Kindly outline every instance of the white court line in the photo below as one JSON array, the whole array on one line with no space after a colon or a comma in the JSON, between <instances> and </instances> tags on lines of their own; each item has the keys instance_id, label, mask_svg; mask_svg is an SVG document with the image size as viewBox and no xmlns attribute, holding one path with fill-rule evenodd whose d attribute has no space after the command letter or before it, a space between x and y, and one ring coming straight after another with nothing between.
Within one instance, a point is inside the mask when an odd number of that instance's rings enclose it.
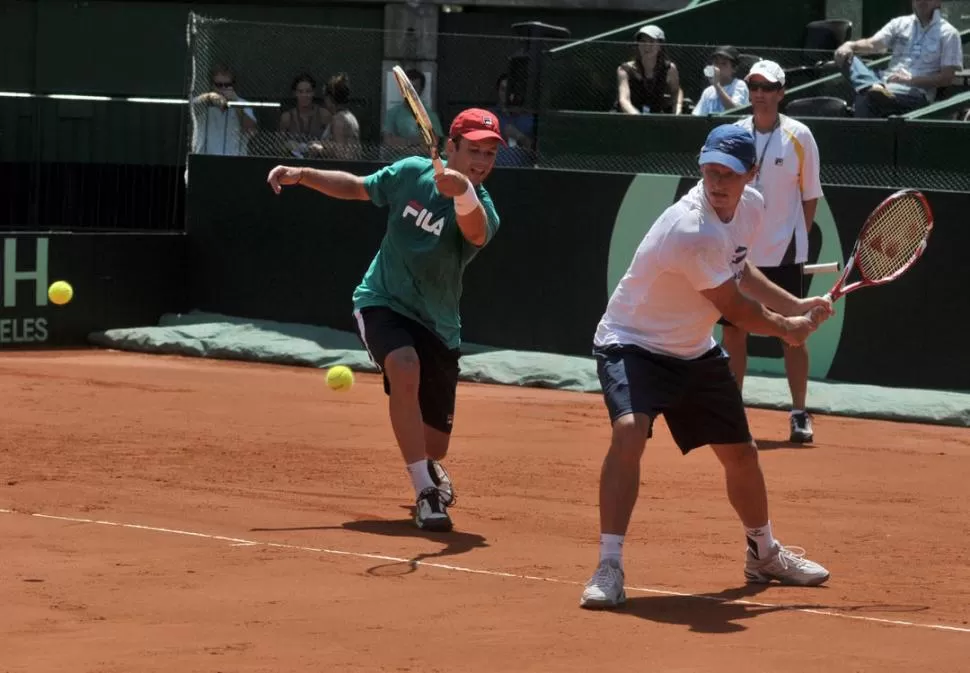
<instances>
[{"instance_id":1,"label":"white court line","mask_svg":"<svg viewBox=\"0 0 970 673\"><path fill-rule=\"evenodd\" d=\"M404 563L457 572L515 579L546 582L583 587L583 582L473 568L374 554L251 540L175 529L91 519L31 513L25 513L33 517L67 522L99 525L227 542L234 546L257 546L384 561ZM650 594L690 598L726 604L736 604L775 609L889 625L911 627L970 634L970 628L845 614L837 611L803 608L737 599L727 599L700 594L694 594L650 588L627 586L626 590ZM15 510L0 509L2 514L26 514Z\"/></svg>"}]
</instances>

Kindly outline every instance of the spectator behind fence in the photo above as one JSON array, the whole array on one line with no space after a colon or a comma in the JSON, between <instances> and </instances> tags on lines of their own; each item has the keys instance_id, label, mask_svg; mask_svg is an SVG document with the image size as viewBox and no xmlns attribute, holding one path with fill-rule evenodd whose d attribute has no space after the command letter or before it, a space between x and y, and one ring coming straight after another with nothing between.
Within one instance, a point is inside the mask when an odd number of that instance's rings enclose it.
<instances>
[{"instance_id":1,"label":"spectator behind fence","mask_svg":"<svg viewBox=\"0 0 970 673\"><path fill-rule=\"evenodd\" d=\"M351 90L347 73L341 73L330 78L324 99L326 108L331 114L331 124L324 130L322 142L310 143L310 151L316 155L339 159L359 159L361 155L360 128L357 118L349 108Z\"/></svg>"},{"instance_id":2,"label":"spectator behind fence","mask_svg":"<svg viewBox=\"0 0 970 673\"><path fill-rule=\"evenodd\" d=\"M235 92L235 77L233 71L225 65L216 65L211 72L211 83L214 89L193 99L192 111L193 121L193 153L204 154L237 156L246 154L248 137L256 131L257 120L253 109L248 107L229 106L229 102L247 102Z\"/></svg>"},{"instance_id":3,"label":"spectator behind fence","mask_svg":"<svg viewBox=\"0 0 970 673\"><path fill-rule=\"evenodd\" d=\"M514 166L534 165L534 154L535 119L533 114L523 109L517 96L510 96L508 91L509 75L503 72L499 77L496 83L497 104L489 110L499 119L502 132L507 144L499 146L495 165Z\"/></svg>"},{"instance_id":4,"label":"spectator behind fence","mask_svg":"<svg viewBox=\"0 0 970 673\"><path fill-rule=\"evenodd\" d=\"M907 113L935 101L937 89L949 85L958 69L963 68L963 52L960 33L941 16L942 0L912 0L913 14L894 18L870 38L846 42L835 51L835 60L856 92L855 117L884 117ZM892 50L889 67L879 75L854 55L885 51Z\"/></svg>"},{"instance_id":5,"label":"spectator behind fence","mask_svg":"<svg viewBox=\"0 0 970 673\"><path fill-rule=\"evenodd\" d=\"M640 28L635 35L636 47L634 59L618 66L617 73L618 98L614 110L629 114L666 113L680 114L683 106L683 92L680 87L679 74L677 67L666 54L664 49L665 33L659 26L649 25Z\"/></svg>"},{"instance_id":6,"label":"spectator behind fence","mask_svg":"<svg viewBox=\"0 0 970 673\"><path fill-rule=\"evenodd\" d=\"M295 101L295 106L282 113L279 122L279 130L283 136L286 148L293 156L302 157L312 154L309 149L310 142L322 140L333 116L326 106L316 103L316 81L309 73L300 73L293 81L291 88Z\"/></svg>"},{"instance_id":7,"label":"spectator behind fence","mask_svg":"<svg viewBox=\"0 0 970 673\"><path fill-rule=\"evenodd\" d=\"M702 93L698 103L691 113L696 116L715 114L746 105L749 99L748 88L744 81L739 79L735 76L739 59L739 52L734 46L721 46L716 49L712 55L711 62L705 69L705 74L711 83Z\"/></svg>"},{"instance_id":8,"label":"spectator behind fence","mask_svg":"<svg viewBox=\"0 0 970 673\"><path fill-rule=\"evenodd\" d=\"M407 105L402 101L387 111L383 132L383 138L384 144L391 147L404 148L415 151L422 152L423 140L413 115ZM423 96L426 85L425 75L417 69L409 69L405 72L419 96ZM443 133L439 117L430 105L425 105L437 138L443 138Z\"/></svg>"}]
</instances>

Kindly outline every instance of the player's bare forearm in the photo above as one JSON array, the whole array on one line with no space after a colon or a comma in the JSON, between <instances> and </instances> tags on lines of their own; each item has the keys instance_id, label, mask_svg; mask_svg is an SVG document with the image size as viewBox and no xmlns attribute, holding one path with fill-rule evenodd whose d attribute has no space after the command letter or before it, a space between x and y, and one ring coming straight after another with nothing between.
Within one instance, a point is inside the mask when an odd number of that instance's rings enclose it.
<instances>
[{"instance_id":1,"label":"player's bare forearm","mask_svg":"<svg viewBox=\"0 0 970 673\"><path fill-rule=\"evenodd\" d=\"M322 170L303 167L301 171L300 178L296 184L312 189L334 198L349 200L370 200L369 195L364 186L363 178L343 171Z\"/></svg>"},{"instance_id":2,"label":"player's bare forearm","mask_svg":"<svg viewBox=\"0 0 970 673\"><path fill-rule=\"evenodd\" d=\"M469 213L465 214L456 214L457 223L465 239L475 246L480 247L486 243L487 237L487 217L483 206L479 205L476 209Z\"/></svg>"},{"instance_id":3,"label":"player's bare forearm","mask_svg":"<svg viewBox=\"0 0 970 673\"><path fill-rule=\"evenodd\" d=\"M748 297L743 297L743 301L738 302L734 311L723 314L726 319L746 332L753 334L783 338L789 330L786 319L782 316L773 312L758 302Z\"/></svg>"},{"instance_id":4,"label":"player's bare forearm","mask_svg":"<svg viewBox=\"0 0 970 673\"><path fill-rule=\"evenodd\" d=\"M799 299L780 287L771 282L760 270L749 262L746 262L745 270L739 285L741 291L756 302L771 308L775 312L785 315L793 315L799 313Z\"/></svg>"},{"instance_id":5,"label":"player's bare forearm","mask_svg":"<svg viewBox=\"0 0 970 673\"><path fill-rule=\"evenodd\" d=\"M800 345L816 327L813 320L805 316L786 317L772 311L761 303L743 293L732 277L717 287L700 291L728 321L745 332L780 338L792 345ZM769 282L759 273L764 282Z\"/></svg>"},{"instance_id":6,"label":"player's bare forearm","mask_svg":"<svg viewBox=\"0 0 970 673\"><path fill-rule=\"evenodd\" d=\"M814 221L818 203L818 199L812 199L801 202L803 210L806 228L807 233L811 231Z\"/></svg>"}]
</instances>

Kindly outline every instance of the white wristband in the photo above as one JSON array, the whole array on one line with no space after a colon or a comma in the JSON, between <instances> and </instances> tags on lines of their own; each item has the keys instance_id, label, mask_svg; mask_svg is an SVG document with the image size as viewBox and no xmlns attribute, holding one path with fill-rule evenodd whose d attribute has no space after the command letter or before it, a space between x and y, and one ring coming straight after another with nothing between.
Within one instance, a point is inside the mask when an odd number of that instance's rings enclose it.
<instances>
[{"instance_id":1,"label":"white wristband","mask_svg":"<svg viewBox=\"0 0 970 673\"><path fill-rule=\"evenodd\" d=\"M456 214L463 216L469 214L478 208L480 203L474 188L469 181L466 192L454 198L454 203Z\"/></svg>"}]
</instances>

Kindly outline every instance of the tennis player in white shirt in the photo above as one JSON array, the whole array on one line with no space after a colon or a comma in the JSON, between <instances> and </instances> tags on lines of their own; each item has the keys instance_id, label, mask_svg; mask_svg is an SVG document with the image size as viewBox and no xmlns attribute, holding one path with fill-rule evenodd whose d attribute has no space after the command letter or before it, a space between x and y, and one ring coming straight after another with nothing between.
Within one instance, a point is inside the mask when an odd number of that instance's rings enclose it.
<instances>
[{"instance_id":1,"label":"tennis player in white shirt","mask_svg":"<svg viewBox=\"0 0 970 673\"><path fill-rule=\"evenodd\" d=\"M729 500L740 518L747 542L744 576L748 582L816 586L828 580L829 570L780 545L772 533L765 482L737 383L730 370L727 355L713 339L713 329L721 314L750 332L779 337L792 344L802 344L818 323L804 316L810 312L820 321L832 313L831 303L823 297L798 299L769 281L745 259L762 226L764 200L749 184L757 170L754 137L736 125L721 125L710 133L700 154L702 179L690 192L663 213L643 239L630 266L614 292L594 336L594 351L605 401L612 424L612 440L602 468L600 487L600 562L583 592L580 605L586 608L612 608L624 603L623 543L638 494L641 457L656 417L663 414L676 444L684 454L709 444L724 467Z\"/></svg>"}]
</instances>

